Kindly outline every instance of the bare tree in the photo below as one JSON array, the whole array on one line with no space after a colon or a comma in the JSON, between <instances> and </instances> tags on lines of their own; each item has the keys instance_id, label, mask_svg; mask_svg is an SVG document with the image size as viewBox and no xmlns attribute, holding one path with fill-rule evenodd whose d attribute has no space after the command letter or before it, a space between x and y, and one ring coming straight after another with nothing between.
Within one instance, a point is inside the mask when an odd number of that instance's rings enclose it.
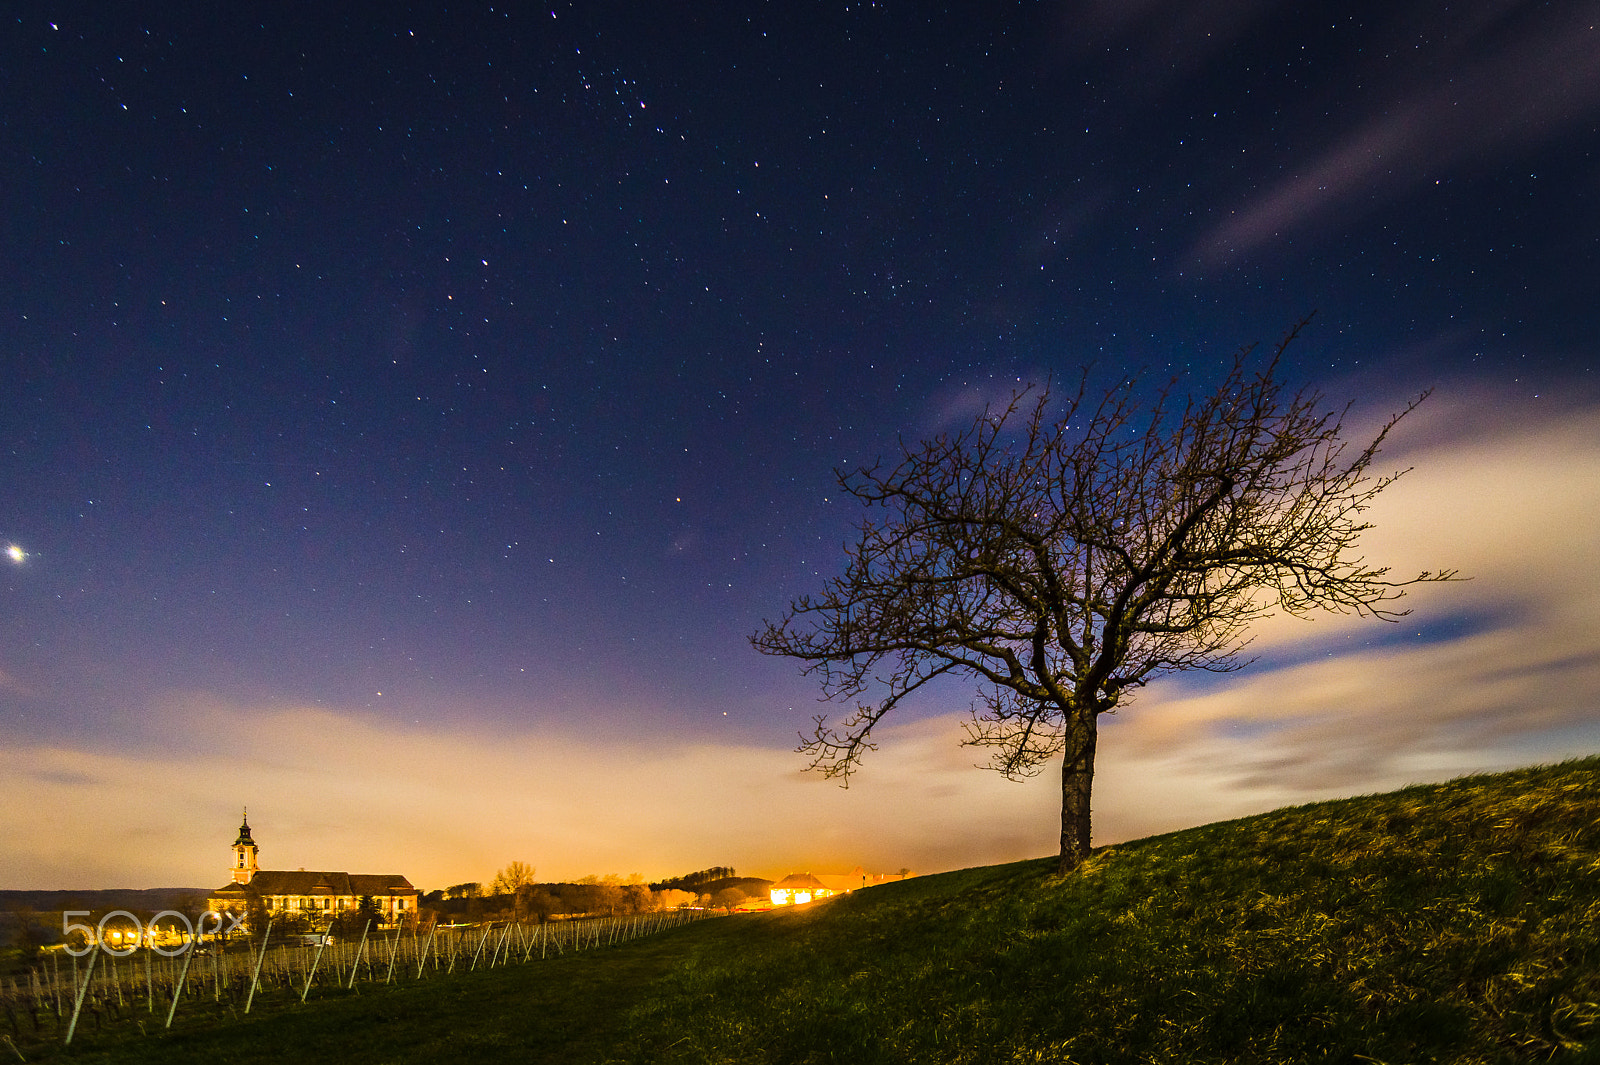
<instances>
[{"instance_id":1,"label":"bare tree","mask_svg":"<svg viewBox=\"0 0 1600 1065\"><path fill-rule=\"evenodd\" d=\"M515 895L521 887L534 884L535 868L521 861L511 861L508 865L497 872L491 884L490 893L494 895Z\"/></svg>"},{"instance_id":2,"label":"bare tree","mask_svg":"<svg viewBox=\"0 0 1600 1065\"><path fill-rule=\"evenodd\" d=\"M1367 505L1404 471L1376 476L1371 465L1392 428L1426 393L1389 420L1364 447L1345 441L1345 409L1329 409L1317 390L1288 391L1278 375L1282 355L1304 325L1302 321L1261 361L1246 347L1213 393L1178 400L1171 384L1143 400L1138 381L1125 380L1091 400L1086 375L1075 393L1058 403L1048 388L1020 391L1004 409L989 409L964 430L903 448L900 460L837 474L842 488L875 510L846 549L847 565L819 596L801 598L751 638L758 651L803 660L829 700L870 698L835 727L821 714L799 748L824 775L847 778L870 749L872 729L904 699L941 675L970 674L981 683L965 742L996 749L991 766L1013 779L1031 775L1056 754L1062 755L1061 871L1071 871L1090 851L1090 804L1098 720L1157 676L1187 670L1229 671L1241 668L1250 623L1274 612L1335 611L1394 621L1408 612L1390 608L1411 583L1452 579L1454 570L1395 580L1357 554Z\"/></svg>"}]
</instances>

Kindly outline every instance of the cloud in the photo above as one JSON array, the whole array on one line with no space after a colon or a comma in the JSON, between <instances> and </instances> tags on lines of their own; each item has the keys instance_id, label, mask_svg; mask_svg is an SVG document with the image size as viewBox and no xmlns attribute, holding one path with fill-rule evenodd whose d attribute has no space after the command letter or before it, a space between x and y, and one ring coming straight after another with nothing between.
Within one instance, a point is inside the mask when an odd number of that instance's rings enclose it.
<instances>
[{"instance_id":1,"label":"cloud","mask_svg":"<svg viewBox=\"0 0 1600 1065\"><path fill-rule=\"evenodd\" d=\"M980 379L949 383L932 396L921 419L924 433L931 435L942 432L956 433L967 429L981 417L999 414L1021 398L1020 410L1025 411L1031 407L1029 400L1036 396L1040 383L1050 379L1050 373L1041 370L1021 371L996 366Z\"/></svg>"},{"instance_id":2,"label":"cloud","mask_svg":"<svg viewBox=\"0 0 1600 1065\"><path fill-rule=\"evenodd\" d=\"M1556 7L1524 18L1526 5L1488 4L1462 20L1444 40L1458 43L1432 45L1416 62L1427 81L1390 91L1304 166L1238 208L1197 242L1192 256L1214 263L1228 262L1300 229L1330 218L1369 209L1448 175L1455 168L1507 154L1591 123L1600 103L1600 38L1587 9ZM1406 37L1429 39L1438 36L1437 28L1413 27Z\"/></svg>"},{"instance_id":3,"label":"cloud","mask_svg":"<svg viewBox=\"0 0 1600 1065\"><path fill-rule=\"evenodd\" d=\"M1488 392L1459 391L1423 407L1397 436L1391 458L1397 467L1414 467L1374 505L1364 546L1371 557L1393 563L1397 577L1443 566L1460 568L1469 581L1413 589L1414 615L1393 626L1355 618L1275 619L1257 628L1261 663L1224 681L1175 678L1154 686L1105 729L1098 810L1107 839L1170 829L1186 817L1194 823L1313 799L1390 789L1409 783L1600 752L1600 544L1591 531L1600 525L1600 408L1507 409Z\"/></svg>"},{"instance_id":4,"label":"cloud","mask_svg":"<svg viewBox=\"0 0 1600 1065\"><path fill-rule=\"evenodd\" d=\"M423 888L489 877L509 860L525 860L552 879L594 872L642 873L651 879L721 863L773 878L798 869L943 868L1047 850L1053 834L1036 792L972 770L955 743L953 720L914 723L885 731L886 752L849 790L800 771L799 757L785 749L699 742L615 743L526 733L477 735L395 727L373 716L299 708L245 708L192 697L158 711L157 733L120 749L89 750L16 741L0 743L0 774L46 818L14 817L0 827L0 862L8 887L208 885L221 881L240 806L248 804L264 867L404 873ZM970 815L986 808L1000 824L981 824ZM202 746L180 739L178 731L211 738Z\"/></svg>"},{"instance_id":5,"label":"cloud","mask_svg":"<svg viewBox=\"0 0 1600 1065\"><path fill-rule=\"evenodd\" d=\"M0 823L0 888L210 885L220 882L240 805L248 804L265 866L403 873L424 889L489 877L509 860L527 861L551 879L608 871L658 877L718 864L769 877L806 869L938 870L1052 853L1058 833L1059 790L1053 767L1022 785L973 768L984 754L958 745L960 714L942 713L889 728L849 790L800 771L801 759L787 748L686 737L463 729L470 713L449 714L450 725L402 727L371 714L283 705L242 705L195 693L148 707L141 731L91 742L48 742L0 727L0 776L28 805ZM1600 751L1600 469L1600 405L1497 407L1493 394L1457 389L1432 401L1403 423L1387 459L1416 467L1379 499L1364 547L1401 574L1458 565L1472 580L1415 589L1415 614L1399 626L1352 618L1280 619L1258 626L1258 664L1233 677L1168 678L1103 724L1096 792L1096 841L1110 842L1301 802ZM950 689L945 707L964 706L964 690Z\"/></svg>"}]
</instances>

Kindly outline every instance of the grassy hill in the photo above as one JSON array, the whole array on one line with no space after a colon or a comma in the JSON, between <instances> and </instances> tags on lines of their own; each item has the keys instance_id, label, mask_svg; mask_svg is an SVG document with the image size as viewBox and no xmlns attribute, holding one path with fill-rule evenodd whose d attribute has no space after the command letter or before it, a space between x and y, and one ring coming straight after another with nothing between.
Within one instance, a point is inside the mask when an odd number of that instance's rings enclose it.
<instances>
[{"instance_id":1,"label":"grassy hill","mask_svg":"<svg viewBox=\"0 0 1600 1065\"><path fill-rule=\"evenodd\" d=\"M241 1061L298 1060L760 1063L855 1062L1427 1062L1600 1061L1600 762L1600 758L1291 809L1104 848L1073 877L1055 877L1046 859L919 878L794 910L708 921L618 949L238 1019L219 1018L184 1033L121 1040L114 1054L92 1036L69 1055L77 1060Z\"/></svg>"}]
</instances>

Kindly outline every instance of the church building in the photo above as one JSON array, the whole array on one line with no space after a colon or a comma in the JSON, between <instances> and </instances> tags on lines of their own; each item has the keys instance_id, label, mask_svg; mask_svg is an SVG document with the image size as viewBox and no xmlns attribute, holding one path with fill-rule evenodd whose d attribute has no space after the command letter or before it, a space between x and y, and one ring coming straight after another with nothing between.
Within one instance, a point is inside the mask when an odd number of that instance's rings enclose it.
<instances>
[{"instance_id":1,"label":"church building","mask_svg":"<svg viewBox=\"0 0 1600 1065\"><path fill-rule=\"evenodd\" d=\"M371 897L384 924L395 924L414 919L420 894L402 874L355 874L340 872L293 870L263 870L258 867L258 848L252 837L246 814L232 849L231 882L213 892L206 903L213 912L247 913L252 897L258 898L270 916L300 915L319 923L345 911L357 910L364 895Z\"/></svg>"}]
</instances>

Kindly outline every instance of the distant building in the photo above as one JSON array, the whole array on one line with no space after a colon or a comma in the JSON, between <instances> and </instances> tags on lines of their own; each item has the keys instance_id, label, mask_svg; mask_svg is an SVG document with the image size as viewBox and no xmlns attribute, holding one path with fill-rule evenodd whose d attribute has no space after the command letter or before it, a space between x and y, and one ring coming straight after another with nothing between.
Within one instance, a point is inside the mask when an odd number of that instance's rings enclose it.
<instances>
[{"instance_id":1,"label":"distant building","mask_svg":"<svg viewBox=\"0 0 1600 1065\"><path fill-rule=\"evenodd\" d=\"M800 873L787 876L773 884L768 894L773 905L804 904L818 899L830 897L838 893L810 873Z\"/></svg>"},{"instance_id":2,"label":"distant building","mask_svg":"<svg viewBox=\"0 0 1600 1065\"><path fill-rule=\"evenodd\" d=\"M270 915L299 915L315 920L328 918L357 909L363 896L370 896L385 923L392 924L412 919L417 911L419 891L401 874L352 874L344 872L293 870L263 870L258 867L258 848L251 834L246 815L232 848L231 881L211 894L207 904L210 911L246 913L255 897Z\"/></svg>"},{"instance_id":3,"label":"distant building","mask_svg":"<svg viewBox=\"0 0 1600 1065\"><path fill-rule=\"evenodd\" d=\"M857 889L908 878L914 874L908 870L893 874L868 874L859 866L848 873L836 874L825 873L821 874L803 873L789 875L772 885L769 896L773 905L803 904L814 900L851 892Z\"/></svg>"}]
</instances>

